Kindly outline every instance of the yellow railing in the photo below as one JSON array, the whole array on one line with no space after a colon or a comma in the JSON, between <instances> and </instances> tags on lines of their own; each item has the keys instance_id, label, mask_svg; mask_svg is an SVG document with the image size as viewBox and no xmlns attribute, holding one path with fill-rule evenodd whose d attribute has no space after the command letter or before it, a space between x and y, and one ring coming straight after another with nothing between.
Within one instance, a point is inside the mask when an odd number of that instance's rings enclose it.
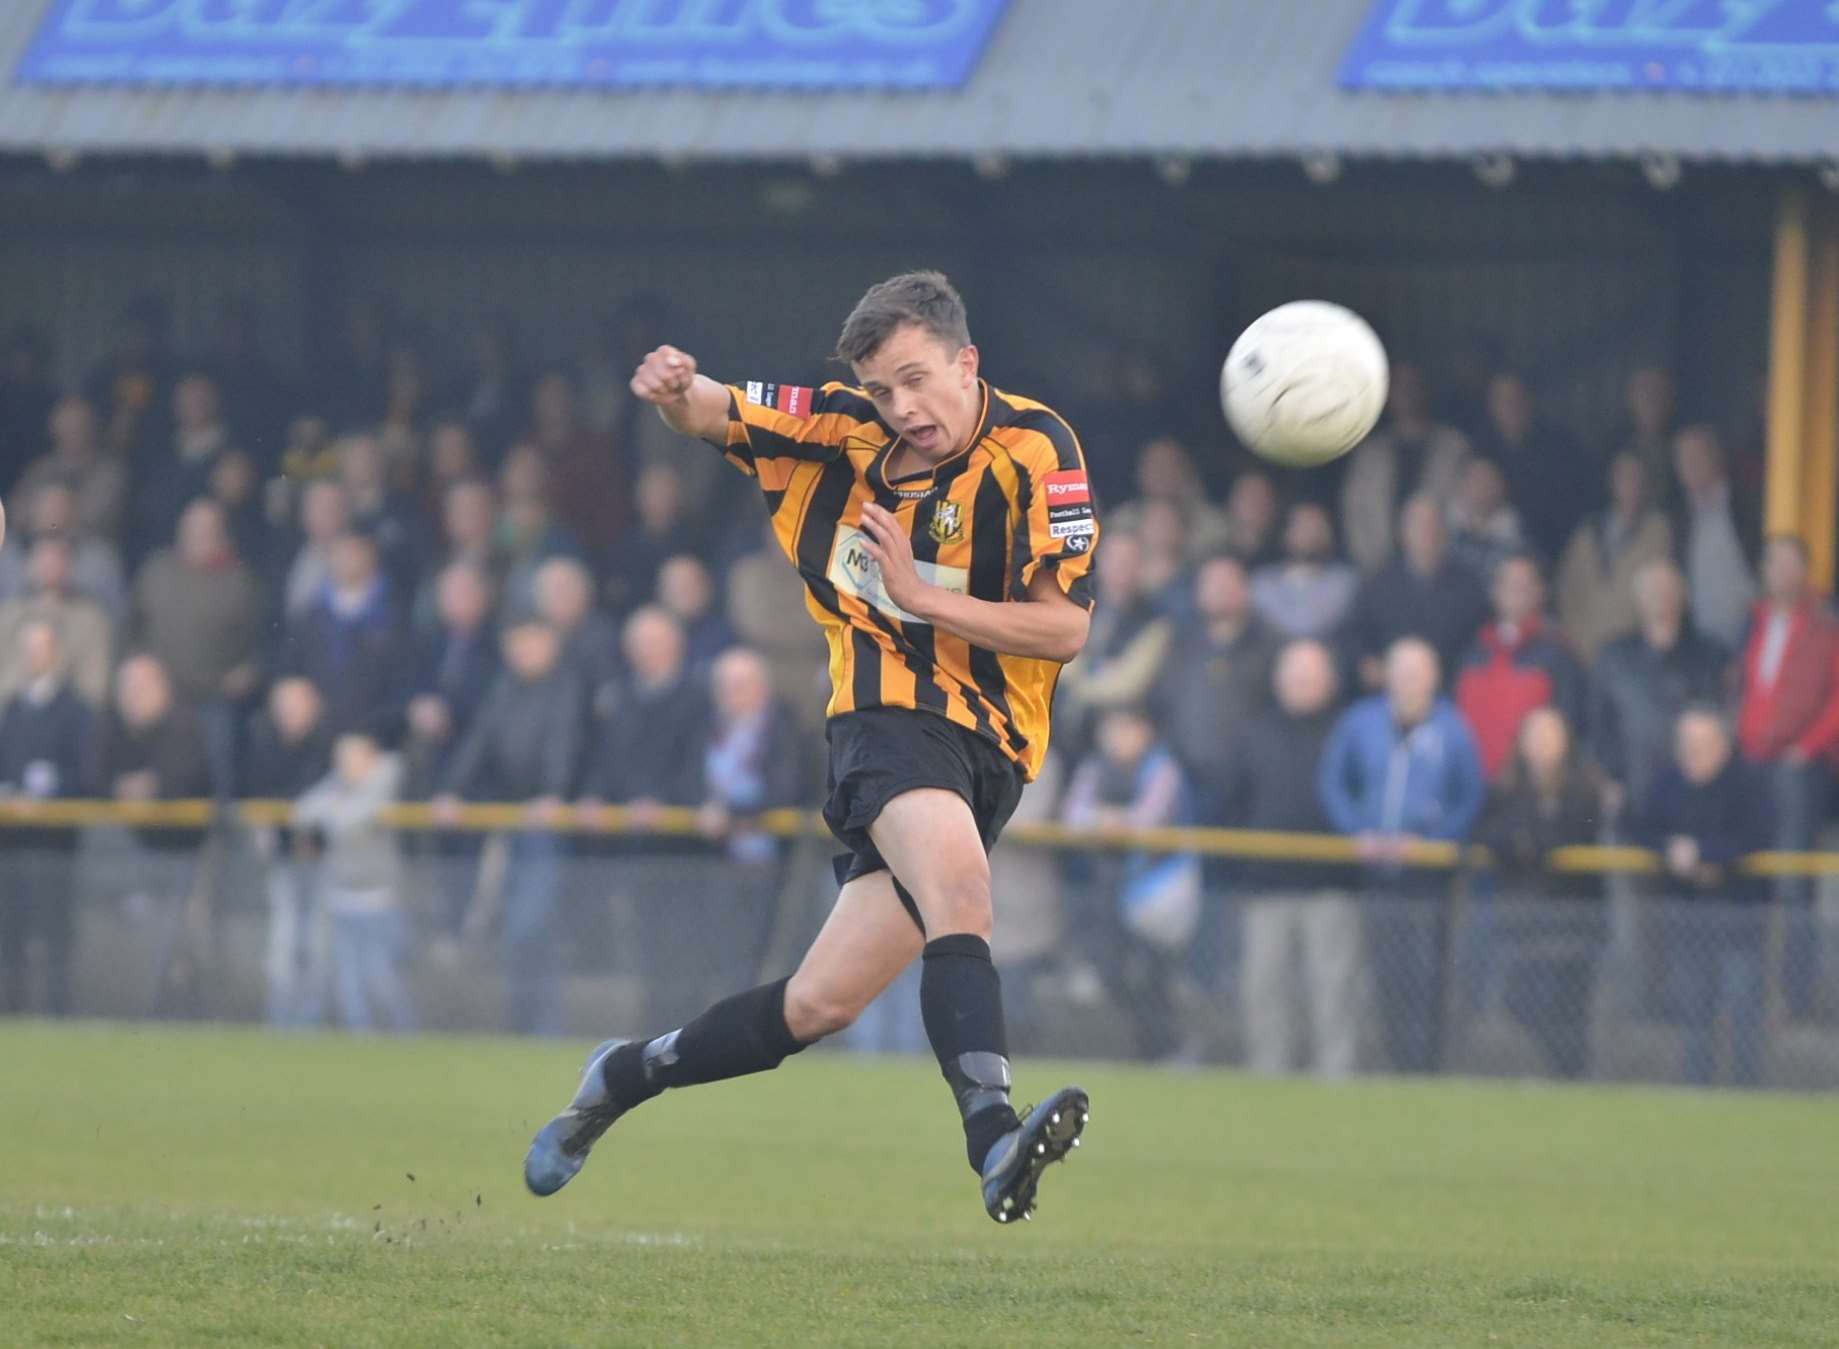
<instances>
[{"instance_id":1,"label":"yellow railing","mask_svg":"<svg viewBox=\"0 0 1839 1349\"><path fill-rule=\"evenodd\" d=\"M1334 835L1215 828L1091 829L1036 821L1013 825L1004 836L1016 842L1065 850L1187 852L1209 857L1347 864L1362 861L1354 840ZM585 811L570 805L538 817L527 804L467 803L445 816L426 803L401 803L384 811L383 823L408 833L433 831L488 832L527 827L591 835L695 836L699 831L697 811L681 807L634 808L608 805ZM113 825L147 829L201 829L221 817L210 801L119 802L108 800L27 801L15 798L0 802L0 841L7 829ZM1549 859L1554 872L1597 874L1651 874L1660 870L1655 853L1639 847L1590 845L1558 849ZM1743 870L1758 876L1839 874L1839 853L1762 852L1747 858ZM1402 859L1413 866L1449 869L1465 864L1483 865L1489 860L1484 849L1437 842L1415 842L1408 846ZM749 826L779 837L827 836L828 831L816 814L783 808L758 816ZM284 825L291 818L292 804L281 800L244 800L223 807L228 816L250 826Z\"/></svg>"}]
</instances>

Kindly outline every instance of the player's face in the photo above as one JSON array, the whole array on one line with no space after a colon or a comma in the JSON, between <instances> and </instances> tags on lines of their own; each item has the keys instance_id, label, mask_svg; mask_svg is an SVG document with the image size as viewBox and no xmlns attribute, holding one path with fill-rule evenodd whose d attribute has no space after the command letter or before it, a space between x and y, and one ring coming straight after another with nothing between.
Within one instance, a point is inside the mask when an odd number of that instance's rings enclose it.
<instances>
[{"instance_id":1,"label":"player's face","mask_svg":"<svg viewBox=\"0 0 1839 1349\"><path fill-rule=\"evenodd\" d=\"M897 329L870 357L853 365L854 374L885 422L909 447L928 460L941 460L964 448L976 431L983 401L977 380L978 354L974 345L952 350L948 344L918 325L907 325Z\"/></svg>"}]
</instances>

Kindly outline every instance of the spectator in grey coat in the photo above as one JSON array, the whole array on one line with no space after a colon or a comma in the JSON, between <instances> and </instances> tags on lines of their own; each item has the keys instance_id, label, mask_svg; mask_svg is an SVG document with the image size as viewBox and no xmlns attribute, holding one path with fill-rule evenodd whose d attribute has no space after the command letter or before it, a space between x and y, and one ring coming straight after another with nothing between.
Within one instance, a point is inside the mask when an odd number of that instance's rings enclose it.
<instances>
[{"instance_id":1,"label":"spectator in grey coat","mask_svg":"<svg viewBox=\"0 0 1839 1349\"><path fill-rule=\"evenodd\" d=\"M335 742L333 771L301 797L293 809L293 824L317 856L317 893L329 927L332 986L341 1023L348 1031L365 1032L380 1024L397 1033L413 1030L413 1016L402 970L410 938L400 895L400 847L395 831L381 822L381 812L396 800L401 774L396 756L382 752L375 738L364 731L347 731Z\"/></svg>"},{"instance_id":2,"label":"spectator in grey coat","mask_svg":"<svg viewBox=\"0 0 1839 1349\"><path fill-rule=\"evenodd\" d=\"M1253 601L1267 625L1286 638L1328 639L1335 635L1349 615L1359 583L1356 569L1336 557L1333 527L1326 509L1314 502L1301 502L1292 507L1286 522L1283 559L1259 568L1252 580Z\"/></svg>"}]
</instances>

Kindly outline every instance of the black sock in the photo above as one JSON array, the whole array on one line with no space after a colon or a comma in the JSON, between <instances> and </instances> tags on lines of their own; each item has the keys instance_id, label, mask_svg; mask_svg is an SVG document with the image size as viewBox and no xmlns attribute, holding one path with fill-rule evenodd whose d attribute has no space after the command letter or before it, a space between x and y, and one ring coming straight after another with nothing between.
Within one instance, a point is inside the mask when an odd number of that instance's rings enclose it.
<instances>
[{"instance_id":1,"label":"black sock","mask_svg":"<svg viewBox=\"0 0 1839 1349\"><path fill-rule=\"evenodd\" d=\"M1000 982L987 941L971 934L952 934L929 941L922 952L921 1010L928 1037L946 1079L955 1093L964 1122L968 1155L972 1169L981 1172L983 1160L997 1140L1019 1123L1009 1100L1010 1072L1001 1002Z\"/></svg>"},{"instance_id":2,"label":"black sock","mask_svg":"<svg viewBox=\"0 0 1839 1349\"><path fill-rule=\"evenodd\" d=\"M645 1041L632 1041L613 1052L603 1066L603 1078L613 1099L630 1107L654 1097L668 1088L713 1082L770 1070L806 1046L794 1037L785 1019L784 998L788 978L719 1001L681 1028Z\"/></svg>"}]
</instances>

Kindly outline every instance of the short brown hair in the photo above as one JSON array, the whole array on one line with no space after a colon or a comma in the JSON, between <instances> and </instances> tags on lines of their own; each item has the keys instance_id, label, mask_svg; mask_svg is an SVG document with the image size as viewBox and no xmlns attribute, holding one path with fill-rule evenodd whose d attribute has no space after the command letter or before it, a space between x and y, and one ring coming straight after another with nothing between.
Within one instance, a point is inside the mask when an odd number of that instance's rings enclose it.
<instances>
[{"instance_id":1,"label":"short brown hair","mask_svg":"<svg viewBox=\"0 0 1839 1349\"><path fill-rule=\"evenodd\" d=\"M897 275L872 286L856 304L842 327L836 350L837 359L852 364L871 358L897 329L915 324L945 343L954 353L970 344L966 311L961 297L942 271L928 270Z\"/></svg>"}]
</instances>

